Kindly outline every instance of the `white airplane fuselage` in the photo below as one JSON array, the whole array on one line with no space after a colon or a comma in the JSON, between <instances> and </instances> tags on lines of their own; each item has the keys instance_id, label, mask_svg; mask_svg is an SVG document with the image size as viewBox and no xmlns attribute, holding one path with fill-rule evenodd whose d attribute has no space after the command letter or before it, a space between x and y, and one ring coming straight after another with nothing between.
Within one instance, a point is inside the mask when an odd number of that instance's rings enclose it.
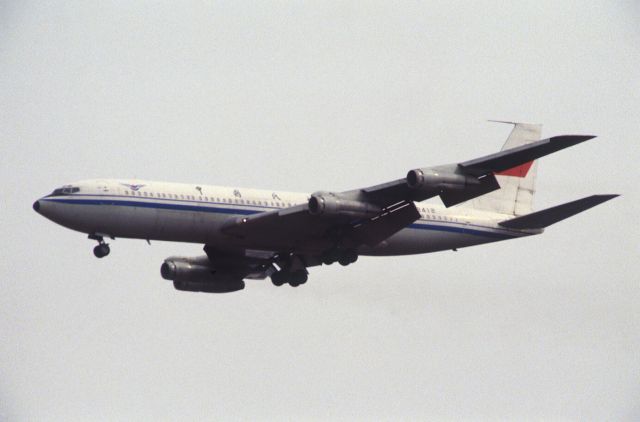
<instances>
[{"instance_id":1,"label":"white airplane fuselage","mask_svg":"<svg viewBox=\"0 0 640 422\"><path fill-rule=\"evenodd\" d=\"M223 234L220 229L232 217L241 217L307 203L309 194L201 185L142 181L109 180L87 180L67 185L36 201L34 208L39 213L62 226L87 234L107 237L186 242L213 245L221 248L278 251L277 239L266 238L261 241L252 240L249 244L243 239ZM401 255L425 253L458 248L537 234L543 230L517 230L501 227L497 223L514 216L484 212L468 208L458 207L447 209L437 204L417 203L420 219L373 247L361 246L357 251L359 255ZM296 252L316 254L323 251L297 250Z\"/></svg>"}]
</instances>

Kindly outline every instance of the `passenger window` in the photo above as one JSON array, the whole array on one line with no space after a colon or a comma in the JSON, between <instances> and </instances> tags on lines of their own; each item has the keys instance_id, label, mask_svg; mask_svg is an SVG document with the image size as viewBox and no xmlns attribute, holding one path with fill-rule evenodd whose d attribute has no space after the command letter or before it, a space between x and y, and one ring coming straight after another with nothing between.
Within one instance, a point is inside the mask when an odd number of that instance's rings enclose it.
<instances>
[{"instance_id":1,"label":"passenger window","mask_svg":"<svg viewBox=\"0 0 640 422\"><path fill-rule=\"evenodd\" d=\"M129 192L126 190L124 191L125 195L129 195Z\"/></svg>"}]
</instances>

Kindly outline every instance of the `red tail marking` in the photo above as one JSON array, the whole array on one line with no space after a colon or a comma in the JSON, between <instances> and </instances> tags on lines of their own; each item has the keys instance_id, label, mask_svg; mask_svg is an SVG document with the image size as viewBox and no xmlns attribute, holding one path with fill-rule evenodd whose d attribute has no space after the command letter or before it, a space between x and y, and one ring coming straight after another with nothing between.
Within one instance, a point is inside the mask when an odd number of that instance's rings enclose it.
<instances>
[{"instance_id":1,"label":"red tail marking","mask_svg":"<svg viewBox=\"0 0 640 422\"><path fill-rule=\"evenodd\" d=\"M527 174L533 164L534 160L520 165L494 174L499 175L518 177L524 178Z\"/></svg>"}]
</instances>

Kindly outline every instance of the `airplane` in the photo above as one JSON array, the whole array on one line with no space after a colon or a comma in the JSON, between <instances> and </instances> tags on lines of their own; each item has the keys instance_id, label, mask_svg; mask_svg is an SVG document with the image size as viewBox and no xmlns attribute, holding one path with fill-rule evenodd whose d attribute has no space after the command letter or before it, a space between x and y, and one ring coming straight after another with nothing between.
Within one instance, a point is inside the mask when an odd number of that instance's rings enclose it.
<instances>
[{"instance_id":1,"label":"airplane","mask_svg":"<svg viewBox=\"0 0 640 422\"><path fill-rule=\"evenodd\" d=\"M168 257L161 265L161 277L172 282L176 290L194 292L223 293L245 289L245 280L270 278L274 285L296 287L308 281L308 268L337 262L344 266L352 264L361 256L389 256L428 253L541 234L546 227L611 199L619 195L594 195L540 211L532 212L538 158L595 138L590 135L562 135L540 140L541 124L505 122L514 126L501 152L462 162L410 170L405 177L373 186L341 192L318 191L312 194L135 180L93 179L65 185L34 202L34 211L67 228L87 234L88 238L98 242L94 249L95 257L104 258L111 249L104 239L127 238L204 244L205 255L196 257ZM438 196L443 205L423 201Z\"/></svg>"}]
</instances>

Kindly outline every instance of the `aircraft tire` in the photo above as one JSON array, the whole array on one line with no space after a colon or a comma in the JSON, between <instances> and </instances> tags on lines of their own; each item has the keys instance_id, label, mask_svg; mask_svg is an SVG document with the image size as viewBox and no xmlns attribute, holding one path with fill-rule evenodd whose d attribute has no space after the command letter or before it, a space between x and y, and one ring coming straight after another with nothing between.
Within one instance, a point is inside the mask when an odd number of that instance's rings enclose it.
<instances>
[{"instance_id":1,"label":"aircraft tire","mask_svg":"<svg viewBox=\"0 0 640 422\"><path fill-rule=\"evenodd\" d=\"M102 258L108 255L109 255L110 251L109 245L104 243L96 246L93 250L94 255L98 258Z\"/></svg>"},{"instance_id":2,"label":"aircraft tire","mask_svg":"<svg viewBox=\"0 0 640 422\"><path fill-rule=\"evenodd\" d=\"M285 284L285 277L283 273L281 272L275 272L271 277L272 282L275 286L279 287Z\"/></svg>"}]
</instances>

